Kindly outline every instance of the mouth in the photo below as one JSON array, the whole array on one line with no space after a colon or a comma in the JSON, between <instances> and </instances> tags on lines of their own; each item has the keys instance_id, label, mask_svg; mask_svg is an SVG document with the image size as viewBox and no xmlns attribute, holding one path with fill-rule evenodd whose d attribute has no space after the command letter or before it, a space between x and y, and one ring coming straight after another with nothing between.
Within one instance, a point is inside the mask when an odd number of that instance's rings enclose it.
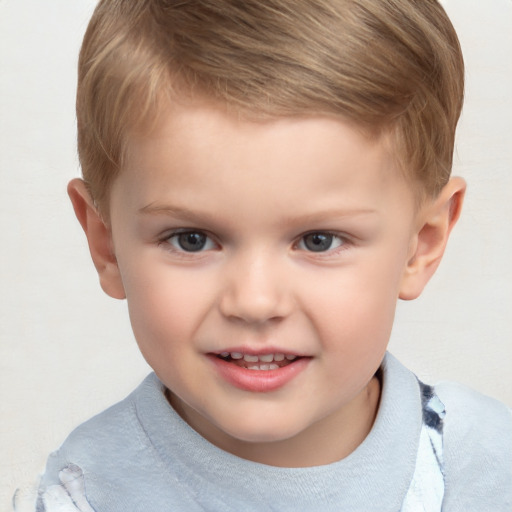
<instances>
[{"instance_id":1,"label":"mouth","mask_svg":"<svg viewBox=\"0 0 512 512\"><path fill-rule=\"evenodd\" d=\"M258 353L241 349L232 349L208 354L218 373L225 382L244 391L263 393L276 391L286 386L308 368L313 357L289 353L277 350L267 349L267 353Z\"/></svg>"},{"instance_id":2,"label":"mouth","mask_svg":"<svg viewBox=\"0 0 512 512\"><path fill-rule=\"evenodd\" d=\"M277 370L289 365L303 357L301 356L276 352L277 353L258 354L260 355L237 352L226 352L216 353L216 357L226 362L231 363L241 368L252 370L266 371Z\"/></svg>"}]
</instances>

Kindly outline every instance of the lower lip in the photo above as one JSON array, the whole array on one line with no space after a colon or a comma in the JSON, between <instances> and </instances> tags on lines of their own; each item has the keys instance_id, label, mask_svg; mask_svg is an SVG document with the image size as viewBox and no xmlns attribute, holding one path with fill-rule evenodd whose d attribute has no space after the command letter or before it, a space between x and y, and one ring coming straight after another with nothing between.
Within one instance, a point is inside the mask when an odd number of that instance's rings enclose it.
<instances>
[{"instance_id":1,"label":"lower lip","mask_svg":"<svg viewBox=\"0 0 512 512\"><path fill-rule=\"evenodd\" d=\"M301 358L287 365L275 370L250 370L228 362L216 356L212 355L210 357L223 379L232 385L242 390L254 392L269 392L277 390L283 387L292 380L306 368L311 359L306 357Z\"/></svg>"}]
</instances>

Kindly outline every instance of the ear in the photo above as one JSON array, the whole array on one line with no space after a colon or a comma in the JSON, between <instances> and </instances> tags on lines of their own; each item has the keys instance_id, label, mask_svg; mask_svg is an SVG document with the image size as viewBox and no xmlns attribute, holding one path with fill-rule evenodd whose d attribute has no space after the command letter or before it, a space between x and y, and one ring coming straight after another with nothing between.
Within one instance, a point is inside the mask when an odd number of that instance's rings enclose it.
<instances>
[{"instance_id":1,"label":"ear","mask_svg":"<svg viewBox=\"0 0 512 512\"><path fill-rule=\"evenodd\" d=\"M439 265L445 250L449 235L460 215L466 188L466 182L461 178L456 177L451 179L445 186L437 197L422 210L418 216L419 224L411 245L411 255L404 272L400 289L399 298L406 300L412 300L419 296Z\"/></svg>"},{"instance_id":2,"label":"ear","mask_svg":"<svg viewBox=\"0 0 512 512\"><path fill-rule=\"evenodd\" d=\"M110 228L104 221L94 204L87 188L83 180L77 178L72 180L68 185L68 193L76 215L87 237L90 253L99 276L101 286L105 293L114 298L121 299L125 298L124 288L113 248L112 236Z\"/></svg>"}]
</instances>

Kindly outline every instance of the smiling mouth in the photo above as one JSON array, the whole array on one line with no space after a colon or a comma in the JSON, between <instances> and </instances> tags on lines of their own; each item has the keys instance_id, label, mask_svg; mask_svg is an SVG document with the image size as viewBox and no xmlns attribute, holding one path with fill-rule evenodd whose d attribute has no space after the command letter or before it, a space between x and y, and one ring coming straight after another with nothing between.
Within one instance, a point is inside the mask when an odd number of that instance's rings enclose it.
<instances>
[{"instance_id":1,"label":"smiling mouth","mask_svg":"<svg viewBox=\"0 0 512 512\"><path fill-rule=\"evenodd\" d=\"M271 353L258 355L250 354L246 354L239 352L223 352L216 355L217 358L245 369L252 370L261 370L266 371L273 370L277 370L286 366L302 358L301 356L281 353Z\"/></svg>"}]
</instances>

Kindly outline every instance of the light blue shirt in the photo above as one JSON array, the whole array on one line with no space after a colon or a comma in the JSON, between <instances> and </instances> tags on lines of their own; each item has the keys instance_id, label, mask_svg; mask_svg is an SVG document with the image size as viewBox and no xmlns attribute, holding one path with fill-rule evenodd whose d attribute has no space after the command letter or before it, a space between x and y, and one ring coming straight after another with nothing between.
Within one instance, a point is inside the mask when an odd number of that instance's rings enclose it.
<instances>
[{"instance_id":1,"label":"light blue shirt","mask_svg":"<svg viewBox=\"0 0 512 512\"><path fill-rule=\"evenodd\" d=\"M455 384L440 384L434 389L423 385L391 355L387 354L382 366L382 396L375 424L364 442L347 458L332 464L310 468L278 468L248 461L225 452L211 444L192 429L176 414L165 398L162 385L153 373L126 399L77 428L58 451L50 456L39 493L53 492L60 483L59 473L70 464L84 473L79 480L86 498L95 512L197 511L226 512L298 511L407 512L421 510L430 512L453 512L484 511L503 512L512 510L512 414L503 404ZM44 510L41 498L38 511Z\"/></svg>"}]
</instances>

